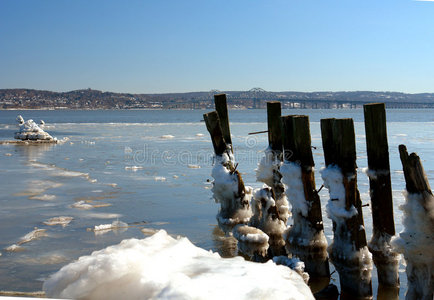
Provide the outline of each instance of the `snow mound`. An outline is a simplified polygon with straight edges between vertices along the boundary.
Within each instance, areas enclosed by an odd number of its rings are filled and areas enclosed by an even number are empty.
[[[28,140],[56,140],[58,139],[52,137],[51,135],[46,132],[31,119],[24,121],[23,117],[19,114],[16,119],[17,122],[19,127],[19,131],[15,133],[15,139]],[[41,125],[42,125],[46,123],[41,123]]]
[[[142,240],[134,239],[124,240],[119,244],[93,253],[89,256],[85,256],[64,267],[44,282],[43,288],[48,297],[66,298],[109,299],[289,299],[314,299],[309,288],[297,273],[284,266],[278,266],[271,261],[263,264],[249,262],[240,257],[222,259],[217,253],[202,249],[193,245],[187,238],[173,238],[162,230],[152,236]]]

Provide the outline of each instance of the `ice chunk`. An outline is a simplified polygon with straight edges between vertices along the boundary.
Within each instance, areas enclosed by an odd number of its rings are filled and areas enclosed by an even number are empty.
[[[16,244],[14,244],[12,245],[7,247],[3,250],[10,252],[19,252],[24,251],[24,248]]]
[[[197,169],[201,168],[200,165],[190,164],[186,165],[189,167],[187,168]]]
[[[42,237],[47,236],[46,231],[46,229],[39,229],[36,227],[35,226],[34,230],[23,236],[17,244],[19,245],[30,242],[36,239],[38,239]]]
[[[304,273],[305,268],[305,264],[297,258],[290,258],[286,256],[277,256],[273,257],[273,262],[274,262],[278,265],[284,265],[290,268],[298,273],[303,279],[307,284],[309,280],[309,274],[305,272]]]
[[[261,299],[314,299],[309,288],[298,274],[286,267],[278,266],[271,261],[263,264],[249,262],[240,257],[223,259],[216,253],[202,249],[193,245],[187,238],[174,239],[164,231],[160,231],[152,236],[141,240],[134,239],[124,240],[119,244],[93,253],[89,256],[82,257],[76,261],[64,267],[44,282],[43,289],[49,297],[63,298],[114,299]]]
[[[73,219],[73,217],[65,216],[58,216],[60,217],[55,217],[51,218],[46,221],[43,222],[43,224],[50,226],[59,225],[63,225],[61,226],[66,227]]]
[[[104,224],[98,225],[94,227],[94,231],[100,231],[113,230],[123,228],[128,228],[128,224],[120,221],[118,220],[114,221],[113,220],[112,224]]]
[[[40,127],[31,119],[24,121],[24,120],[20,114],[16,119],[19,127],[19,131],[15,133],[15,139],[28,140],[54,140],[58,141]]]
[[[248,256],[252,259],[257,255],[262,256],[261,260],[267,256],[267,251],[269,247],[268,240],[269,242],[269,237],[264,232],[259,229],[245,225],[240,224],[235,226],[233,230],[233,235],[238,241],[238,247],[239,251]]]

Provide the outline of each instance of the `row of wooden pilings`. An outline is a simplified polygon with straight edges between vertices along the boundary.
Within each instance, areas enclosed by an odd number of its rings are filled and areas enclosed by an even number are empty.
[[[395,232],[386,122],[385,105],[381,103],[364,105],[365,124],[373,227],[373,236],[368,246],[364,225],[360,195],[357,186],[356,146],[353,119],[321,119],[322,143],[326,167],[335,166],[341,171],[345,195],[344,209],[348,212],[355,208],[358,212],[350,215],[341,222],[333,221],[334,240],[327,253],[325,247],[299,245],[295,242],[288,247],[291,252],[305,262],[306,270],[311,277],[330,277],[328,258],[332,262],[339,274],[341,290],[341,299],[359,299],[372,297],[371,269],[366,267],[366,257],[349,257],[345,251],[349,248],[362,255],[369,248],[377,269],[379,285],[393,288],[397,300],[399,287],[398,263],[397,254],[392,251],[378,248],[378,238],[388,245]],[[315,180],[309,120],[308,116],[297,115],[281,116],[281,102],[267,102],[268,138],[270,149],[284,161],[297,163],[301,168],[305,199],[309,204],[308,215],[292,215],[295,227],[297,220],[305,219],[301,223],[308,223],[313,236],[324,232],[320,200]],[[215,95],[216,111],[204,114],[204,118],[207,128],[210,133],[216,156],[233,152],[225,94]],[[419,159],[415,154],[408,155],[405,145],[401,145],[399,149],[405,177],[407,192],[433,195]],[[240,195],[244,190],[244,183],[235,165],[232,171],[238,175]],[[271,187],[275,194],[283,193],[283,184]],[[297,241],[296,231],[293,232],[292,240]],[[411,285],[411,274],[407,275]],[[279,180],[281,175],[275,174]]]

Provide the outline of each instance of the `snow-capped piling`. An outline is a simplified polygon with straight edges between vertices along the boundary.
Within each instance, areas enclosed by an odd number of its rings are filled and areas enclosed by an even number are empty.
[[[366,141],[368,160],[368,171],[366,172],[369,178],[371,203],[373,223],[373,235],[369,243],[369,249],[373,256],[374,262],[377,268],[378,278],[379,283],[386,286],[395,287],[399,287],[399,276],[398,272],[399,264],[399,255],[393,251],[390,243],[391,239],[395,234],[395,230],[393,212],[393,204],[391,182],[389,156],[387,134],[385,104],[383,103],[364,104],[364,110]]]
[[[339,274],[342,294],[345,299],[345,294],[354,298],[367,298],[372,297],[372,286],[371,281],[372,261],[370,252],[368,251],[361,207],[360,195],[357,188],[356,155],[354,124],[352,119],[321,119],[321,129],[326,169],[321,170],[325,187],[330,191],[330,199],[327,206],[327,212],[329,217],[333,222],[334,239],[328,250],[330,258]]]
[[[330,277],[327,253],[327,242],[325,238],[322,219],[320,199],[315,187],[314,168],[314,164],[311,147],[311,141],[309,123],[309,118],[306,116],[286,116],[281,118],[284,132],[284,146],[285,160],[280,169],[282,176],[282,182],[287,186],[286,193],[292,205],[293,226],[289,229],[286,238],[286,246],[289,253],[299,258],[305,263],[306,269],[310,276],[315,277]]]
[[[289,217],[289,206],[287,198],[284,192],[284,186],[281,182],[281,175],[279,171],[283,159],[282,150],[283,152],[282,143],[282,129],[280,117],[281,117],[281,106],[280,102],[271,101],[273,102],[267,102],[267,108],[268,138],[269,146],[264,152],[264,156],[261,160],[256,170],[256,177],[257,181],[263,182],[271,188],[273,192],[273,198],[275,201],[276,206],[278,210],[279,218],[286,224]]]
[[[286,225],[289,215],[288,201],[284,192],[284,186],[281,182],[281,175],[279,171],[282,161],[282,139],[280,118],[281,114],[281,103],[272,101],[274,102],[267,102],[268,136],[269,145],[264,154],[256,170],[256,180],[265,183],[263,188],[255,192],[252,203],[253,214],[250,225],[258,228],[265,232],[269,237],[269,249],[268,253],[269,257],[287,255],[284,246],[283,232],[286,230]]]
[[[408,283],[406,299],[411,300],[416,299],[429,300],[433,299],[434,289],[434,256],[433,252],[434,246],[434,197],[419,157],[414,153],[408,154],[406,147],[400,144],[399,150],[406,183],[405,203],[402,207],[404,214],[403,220],[404,230],[400,233],[398,238],[393,239],[392,243],[398,251],[403,254],[407,264],[406,268]]]
[[[231,232],[233,227],[238,224],[246,224],[249,220],[251,216],[250,202],[252,195],[252,188],[245,186],[240,173],[236,170],[236,166],[230,145],[225,140],[218,113],[214,111],[203,115],[207,128],[211,136],[212,141],[216,157],[216,161],[212,171],[212,175],[214,179],[212,191],[214,198],[221,206],[217,218],[220,228],[227,233]]]

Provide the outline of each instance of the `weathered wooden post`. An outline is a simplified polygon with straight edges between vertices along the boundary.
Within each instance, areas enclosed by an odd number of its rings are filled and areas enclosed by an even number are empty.
[[[399,287],[399,276],[398,272],[399,264],[399,255],[393,251],[390,243],[391,239],[395,234],[395,230],[393,214],[393,206],[391,182],[388,145],[387,136],[385,103],[364,104],[364,110],[366,141],[368,160],[368,167],[367,174],[369,178],[372,214],[373,220],[373,236],[369,243],[369,249],[373,256],[373,260],[377,268],[378,278],[379,284],[394,287]]]
[[[245,186],[240,173],[236,169],[230,145],[225,140],[218,113],[214,111],[203,115],[207,128],[211,136],[212,141],[216,157],[216,163],[212,171],[212,175],[214,179],[212,192],[215,200],[222,205],[217,216],[217,220],[220,228],[225,232],[230,232],[235,225],[240,224],[246,224],[249,220],[251,216],[250,201],[252,194],[252,189]]]
[[[282,152],[283,152],[282,132],[281,115],[281,103],[277,101],[270,102],[267,102],[267,113],[268,135],[269,149],[272,153],[266,153],[266,159],[271,161],[265,162],[269,164],[273,164],[272,169],[272,178],[268,178],[268,180],[261,180],[260,176],[258,176],[258,180],[267,184],[272,188],[276,202],[280,219],[286,224],[289,216],[288,213],[288,203],[284,191],[284,186],[281,182],[281,175],[279,171],[283,158]]]
[[[322,219],[320,198],[316,190],[314,174],[314,164],[311,146],[311,141],[309,120],[308,116],[284,116],[282,120],[284,131],[284,152],[292,155],[286,155],[284,163],[281,168],[281,172],[283,176],[282,181],[288,186],[287,193],[289,200],[292,204],[293,225],[287,236],[286,245],[288,252],[300,258],[305,264],[305,271],[312,277],[330,277],[327,253],[327,242],[325,237]]]
[[[404,231],[400,233],[398,238],[394,239],[392,242],[404,256],[407,263],[406,271],[408,280],[408,285],[406,299],[413,300],[413,299],[432,300],[434,295],[434,257],[433,253],[434,245],[434,197],[419,157],[414,153],[408,154],[406,147],[403,145],[399,146],[400,157],[403,167],[406,184],[405,204],[402,206],[404,213],[403,223],[405,227]]]
[[[217,111],[212,111],[214,112],[207,113],[203,115],[204,119],[207,129],[210,134],[214,149],[215,154],[219,156],[220,156],[225,152],[228,150],[228,145],[225,140],[223,136],[223,132],[221,126],[219,117]]]
[[[367,245],[362,213],[360,195],[357,188],[356,153],[354,128],[353,119],[325,119],[320,121],[323,140],[324,155],[326,160],[326,168],[321,171],[325,187],[329,189],[330,199],[327,205],[328,216],[333,220],[334,241],[329,248],[329,256],[340,276],[341,292],[341,299],[352,299],[372,297],[371,271],[372,267],[371,255],[368,250]]]
[[[264,156],[261,160],[256,171],[256,177],[258,181],[264,182],[267,186],[264,186],[261,190],[256,192],[252,202],[253,217],[251,219],[250,226],[257,227],[266,233],[269,237],[269,242],[268,257],[280,256],[286,254],[285,247],[285,242],[283,238],[283,233],[286,229],[286,225],[288,217],[288,204],[286,196],[284,192],[284,186],[281,182],[281,175],[279,171],[282,160],[282,138],[280,121],[281,111],[281,102],[267,102],[268,136],[269,144],[268,148],[264,151]]]
[[[231,136],[230,129],[228,113],[227,105],[227,101],[226,94],[215,94],[214,97],[215,106],[219,117],[224,139],[225,139],[226,143],[230,145],[232,152],[233,150]]]
[[[278,154],[282,153],[282,137],[281,114],[281,103],[277,101],[271,101],[267,103],[267,115],[268,133],[268,137],[269,145],[272,150]]]

